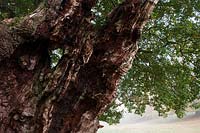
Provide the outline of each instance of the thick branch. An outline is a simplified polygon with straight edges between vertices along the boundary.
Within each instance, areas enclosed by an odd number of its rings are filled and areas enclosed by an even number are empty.
[[[15,50],[19,45],[19,44],[24,42],[24,40],[17,34],[11,30],[9,29],[10,28],[5,25],[7,24],[0,24],[0,62],[6,58],[8,58],[12,55]]]
[[[4,60],[4,66],[0,66],[1,71],[0,90],[1,101],[6,101],[6,105],[0,107],[0,120],[3,124],[0,127],[3,131],[9,132],[13,131],[24,132],[70,132],[74,133],[81,132],[95,132],[98,128],[98,124],[97,117],[105,110],[106,106],[114,100],[116,93],[117,86],[122,75],[126,73],[131,66],[132,62],[137,50],[137,42],[140,36],[141,30],[154,6],[154,3],[147,1],[142,5],[139,1],[127,0],[113,10],[109,16],[106,25],[102,27],[99,31],[95,31],[90,21],[92,18],[91,9],[95,4],[96,0],[70,0],[66,1],[54,0],[48,0],[45,8],[38,8],[35,13],[27,17],[21,24],[27,32],[20,31],[21,28],[15,29],[20,36],[28,40],[32,39],[31,43],[23,43],[18,46],[10,60]],[[63,48],[64,54],[55,69],[50,70],[49,63],[49,51],[54,48]],[[23,81],[21,77],[26,77]],[[10,102],[13,98],[15,102]],[[11,82],[3,82],[8,80]]]
[[[139,23],[137,15],[144,17],[143,15],[139,15],[140,10],[135,8],[128,3],[123,3],[124,4],[120,5],[127,12],[123,12],[123,14],[117,15],[119,18],[112,19],[113,17],[109,20],[107,25],[104,26],[101,30],[97,32],[95,38],[94,51],[88,63],[81,67],[79,71],[77,76],[73,82],[69,82],[68,89],[68,93],[63,93],[63,96],[54,107],[53,111],[52,124],[50,127],[51,130],[58,131],[63,122],[66,131],[79,132],[89,128],[92,123],[98,118],[96,114],[100,115],[105,109],[107,105],[113,101],[116,95],[116,90],[120,77],[130,68],[132,59],[136,53],[137,49],[138,34],[136,30],[131,30],[133,26],[133,28],[139,28],[132,25]],[[120,6],[118,11],[116,8],[113,12],[119,14]],[[56,121],[61,124],[57,125],[53,124]],[[74,123],[76,128],[72,129]],[[140,18],[144,23],[144,19]],[[89,130],[84,131],[89,133]],[[64,104],[67,107],[63,107]],[[83,124],[87,122],[87,125]]]

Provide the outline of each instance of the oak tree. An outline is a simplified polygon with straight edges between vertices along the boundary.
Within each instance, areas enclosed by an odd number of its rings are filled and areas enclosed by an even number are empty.
[[[131,68],[132,62],[138,49],[137,43],[140,36],[141,32],[158,0],[126,0],[119,4],[106,16],[105,21],[99,28],[94,27],[95,16],[91,9],[100,2],[93,0],[45,0],[33,12],[26,16],[19,19],[7,19],[1,22],[0,27],[0,117],[0,132],[69,132],[76,133],[95,132],[99,129],[98,116],[102,114],[110,103],[116,98],[117,87],[122,76]],[[56,64],[52,65],[51,56],[55,49],[62,53],[60,58]]]

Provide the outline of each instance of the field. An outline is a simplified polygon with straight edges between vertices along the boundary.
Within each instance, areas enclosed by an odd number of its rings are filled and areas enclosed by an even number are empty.
[[[153,111],[149,111],[142,117],[132,114],[126,114],[125,116],[118,125],[114,125],[110,126],[104,123],[103,125],[105,125],[104,128],[101,129],[97,132],[100,133],[200,133],[200,117],[199,113],[193,112],[187,113],[186,117],[182,118],[184,119],[179,119],[173,114],[168,117],[169,118],[164,118],[158,117],[156,113]]]

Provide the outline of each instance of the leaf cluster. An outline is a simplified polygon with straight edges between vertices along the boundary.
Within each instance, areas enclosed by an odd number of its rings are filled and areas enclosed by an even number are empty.
[[[0,20],[7,18],[19,17],[24,16],[24,15],[29,13],[35,9],[41,1],[42,0],[0,0]]]
[[[179,118],[183,117],[185,112],[188,108],[191,108],[199,109],[200,87],[200,29],[200,4],[198,0],[191,1],[189,0],[177,1],[169,0],[165,0],[159,2],[156,8],[144,30],[142,37],[139,43],[139,51],[131,69],[126,76],[123,77],[121,84],[118,90],[118,95],[117,99],[121,101],[126,108],[120,113],[123,113],[127,108],[129,112],[135,111],[134,112],[141,115],[145,112],[146,106],[153,106],[160,116],[166,116],[171,111],[176,113]],[[111,117],[112,114],[105,113],[104,115]]]

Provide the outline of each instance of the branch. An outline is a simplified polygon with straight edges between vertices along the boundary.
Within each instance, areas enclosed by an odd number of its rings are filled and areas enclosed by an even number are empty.
[[[139,47],[138,52],[145,53],[153,53],[153,51],[148,50],[144,50],[140,48]]]
[[[98,114],[101,114],[105,109],[107,104],[111,103],[116,96],[116,90],[120,80],[121,76],[125,74],[131,67],[133,59],[138,49],[137,42],[140,36],[140,33],[142,29],[153,9],[156,4],[151,1],[146,1],[144,4],[134,3],[136,1],[127,0],[114,9],[108,16],[106,24],[95,34],[95,38],[94,51],[88,63],[84,67],[80,69],[79,75],[77,79],[84,83],[84,85],[88,87],[87,89],[88,91],[86,95],[97,99],[100,110],[98,110]],[[93,90],[91,94],[89,90]]]
[[[141,1],[126,0],[122,3],[111,12],[108,16],[106,24],[99,30],[96,36],[96,42],[94,50],[94,53],[100,53],[95,55],[94,56],[94,62],[102,62],[102,66],[116,66],[116,71],[119,71],[118,76],[125,74],[130,68],[132,63],[131,63],[138,49],[137,42],[139,40],[141,32],[149,17],[158,0],[153,1],[149,0],[146,0],[143,4],[142,1]],[[102,52],[97,52],[100,51]]]
[[[6,58],[8,58],[12,55],[15,50],[19,45],[21,43],[25,41],[18,35],[7,27],[6,24],[0,24],[0,62]]]

